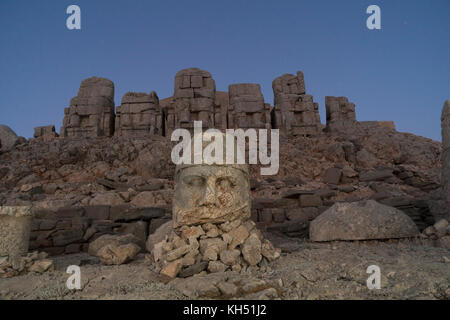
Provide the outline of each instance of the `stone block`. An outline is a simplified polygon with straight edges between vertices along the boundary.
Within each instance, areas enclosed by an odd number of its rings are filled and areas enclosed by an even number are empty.
[[[56,214],[57,218],[62,219],[70,219],[76,217],[80,217],[84,215],[84,208],[82,207],[62,207],[64,208],[59,208],[56,212]]]
[[[115,136],[127,136],[136,137],[150,135],[164,135],[163,115],[163,111],[159,103],[159,99],[156,92],[152,91],[150,94],[142,93],[129,92],[124,95],[122,99],[122,104],[120,108],[118,107],[116,111],[115,126]]]
[[[319,207],[323,205],[323,203],[321,197],[316,195],[300,195],[299,199],[300,201],[300,206],[303,207]]]
[[[69,244],[77,242],[81,242],[83,239],[84,231],[80,228],[75,228],[73,229],[66,230],[62,230],[55,232],[52,236],[52,238],[54,245],[60,247],[65,246]]]
[[[33,213],[30,207],[16,207],[0,206],[0,256],[19,256],[24,254],[28,251]]]
[[[215,83],[210,73],[196,68],[190,68],[179,71],[175,77],[175,86],[173,102],[169,104],[165,112],[167,116],[165,121],[166,135],[176,128],[180,128],[193,129],[193,120],[202,121],[205,128],[214,128],[214,110],[215,88]]]
[[[76,244],[71,244],[65,247],[65,253],[67,254],[71,254],[78,253],[82,251],[82,244],[78,244],[80,243]]]
[[[86,217],[95,220],[108,220],[109,218],[110,210],[110,206],[102,205],[98,205],[96,206],[89,206],[85,207],[85,213]]]
[[[93,77],[82,81],[77,96],[71,99],[69,110],[65,114],[63,121],[63,125],[60,133],[62,137],[85,137],[108,136],[113,135],[115,118],[114,109],[114,85],[110,80],[103,78]]]
[[[131,207],[131,205],[127,204],[122,205],[111,206],[110,209],[110,220],[115,221],[120,221],[133,220],[138,219],[140,215],[136,209]]]
[[[282,133],[295,136],[302,135],[314,135],[319,133],[321,129],[320,118],[318,111],[318,106],[313,101],[312,96],[306,94],[303,72],[298,71],[297,75],[287,74],[281,76],[275,79],[272,84],[274,95],[274,108],[272,114],[272,122],[275,128],[280,129]]]
[[[340,182],[342,174],[342,169],[336,168],[330,168],[325,171],[324,182],[331,184],[337,185]]]
[[[352,102],[351,104],[346,97],[337,97],[327,96],[325,97],[326,113],[326,118],[327,122],[326,126],[326,130],[330,132],[344,132],[354,127],[356,123],[355,106]]]
[[[198,76],[195,75],[191,76],[191,81],[190,86],[193,88],[199,88],[203,87],[203,78],[202,76]]]
[[[53,125],[48,125],[50,126],[45,126],[35,127],[34,130],[34,138],[41,138],[45,139],[50,138],[54,138],[58,136],[56,132],[55,131],[55,126]]]
[[[272,217],[273,219],[272,212],[270,209],[263,209],[259,214],[259,222],[263,222],[268,223],[272,222]]]
[[[166,218],[155,218],[157,219],[152,219],[149,225],[149,229],[148,234],[152,234],[161,226],[167,222],[171,220],[172,219]]]

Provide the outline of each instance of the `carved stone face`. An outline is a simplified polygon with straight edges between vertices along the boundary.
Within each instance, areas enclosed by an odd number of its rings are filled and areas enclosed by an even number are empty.
[[[221,165],[208,165],[204,164],[184,168],[177,172],[175,179],[175,193],[173,201],[174,226],[179,227],[185,225],[191,225],[207,223],[220,223],[233,220],[240,218],[244,220],[250,218],[250,188],[248,175],[239,169],[231,166]]]

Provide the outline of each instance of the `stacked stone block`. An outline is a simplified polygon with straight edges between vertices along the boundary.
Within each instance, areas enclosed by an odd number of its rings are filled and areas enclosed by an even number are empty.
[[[295,136],[300,135],[313,135],[319,133],[321,129],[319,112],[318,111],[318,104],[314,102],[312,96],[306,94],[303,72],[298,71],[297,75],[285,74],[275,79],[272,84],[274,95],[274,109],[272,113],[274,126],[282,132],[286,134]]]
[[[228,128],[233,129],[259,128],[263,129],[270,128],[270,106],[264,103],[264,98],[261,92],[260,84],[254,84],[246,83],[244,84],[234,84],[229,86],[229,93]]]
[[[34,138],[40,138],[45,140],[57,137],[58,135],[55,131],[55,126],[53,125],[49,125],[47,126],[43,126],[35,127],[34,130]]]
[[[210,73],[196,68],[190,68],[179,71],[175,77],[175,85],[173,109],[173,113],[169,111],[167,118],[167,128],[170,130],[177,128],[193,129],[193,125],[194,121],[202,121],[205,128],[214,128],[214,113],[215,87],[215,82]]]
[[[51,255],[55,255],[67,253],[76,253],[82,251],[87,251],[89,243],[101,236],[107,234],[132,234],[136,236],[144,247],[147,236],[155,231],[157,228],[170,219],[170,213],[163,208],[157,207],[134,207],[127,204],[111,206],[103,205],[65,207],[52,210],[50,209],[37,209],[33,211],[35,215],[31,224],[30,245],[30,250],[37,250],[46,252]]]
[[[114,109],[114,83],[106,78],[93,77],[82,81],[77,96],[72,99],[69,107],[64,110],[65,115],[63,121],[63,125],[61,129],[61,136],[66,137],[87,137],[112,136],[114,132],[114,122],[115,118]]]
[[[162,126],[163,117],[156,92],[152,91],[150,94],[129,92],[124,95],[122,99],[122,105],[116,108],[115,131],[115,136],[129,136],[133,137],[137,136],[154,135],[163,135],[163,124]]]
[[[356,124],[355,105],[347,100],[349,99],[345,97],[336,97],[328,96],[325,98],[326,110],[326,122],[327,120],[326,130],[330,132],[345,131],[352,127]]]

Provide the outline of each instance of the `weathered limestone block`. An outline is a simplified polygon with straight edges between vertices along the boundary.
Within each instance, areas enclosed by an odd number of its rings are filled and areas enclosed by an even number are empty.
[[[33,214],[30,207],[12,207],[4,206],[0,208],[0,256],[8,256],[15,257],[28,253],[29,241]]]
[[[321,129],[320,118],[318,110],[318,104],[314,102],[312,96],[306,94],[303,72],[298,71],[297,75],[285,74],[275,79],[272,84],[274,95],[274,109],[272,112],[274,126],[284,133],[291,135],[313,135],[318,133]]]
[[[264,98],[261,92],[260,85],[256,84],[244,83],[246,84],[234,84],[229,86],[229,108],[228,112],[229,116],[228,123],[228,127],[234,129],[257,128],[270,129],[270,106],[264,103]]]
[[[448,208],[450,208],[450,100],[447,100],[443,107],[441,118],[442,142],[442,153],[441,157],[442,163],[441,182],[443,197],[446,202]]]
[[[101,249],[109,245],[116,247],[129,244],[141,245],[141,241],[135,236],[131,234],[117,235],[111,235],[107,234],[100,237],[90,243],[88,250],[89,254],[93,256],[98,256]]]
[[[115,136],[134,136],[157,135],[163,135],[163,127],[162,123],[163,119],[162,111],[159,104],[159,100],[156,92],[153,91],[149,94],[128,92],[123,96],[121,106],[116,108],[115,129]]]
[[[53,138],[58,137],[58,135],[55,131],[55,126],[53,125],[49,125],[47,126],[43,126],[35,127],[34,130],[34,138],[39,138],[45,140],[50,140]]]
[[[334,97],[328,96],[325,98],[326,110],[326,118],[327,122],[326,126],[326,130],[330,132],[338,132],[345,131],[353,127],[356,123],[355,104],[349,102],[346,97]]]
[[[167,116],[168,127],[169,131],[175,128],[180,128],[193,129],[193,121],[202,121],[205,128],[214,128],[214,114],[215,86],[215,82],[209,72],[201,70],[197,68],[190,68],[179,71],[176,75],[175,80],[174,100],[173,109],[173,120]]]
[[[395,208],[381,204],[372,200],[349,203],[337,203],[313,220],[310,225],[310,236],[311,240],[320,242],[325,241],[349,240],[395,239],[418,236],[419,231],[414,222],[403,212]]]
[[[60,134],[64,137],[85,137],[112,136],[114,131],[114,122],[115,118],[114,111],[114,83],[106,78],[93,77],[82,81],[77,96],[71,100],[69,108],[64,108],[65,116],[63,120],[63,125]]]
[[[103,247],[98,251],[97,255],[103,264],[108,265],[120,265],[128,262],[134,258],[138,254],[141,249],[139,246],[133,243],[127,243],[129,244],[120,245],[110,244]]]

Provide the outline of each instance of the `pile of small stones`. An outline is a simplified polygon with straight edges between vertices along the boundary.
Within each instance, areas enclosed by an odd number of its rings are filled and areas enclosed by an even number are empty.
[[[0,257],[0,278],[8,278],[25,274],[30,272],[41,273],[48,271],[54,270],[55,268],[53,261],[49,259],[47,259],[48,253],[35,251],[30,253],[25,256],[20,256],[12,257],[10,256]]]
[[[152,251],[152,257],[161,274],[170,278],[180,277],[184,278],[201,273],[214,273],[227,271],[244,272],[248,269],[266,268],[270,262],[280,257],[281,250],[274,248],[270,241],[264,239],[260,231],[255,227],[255,223],[250,220],[242,221],[238,219],[233,221],[216,225],[209,223],[193,226],[184,226],[169,233],[163,241],[156,243]]]

